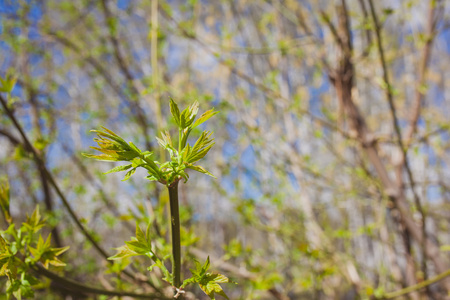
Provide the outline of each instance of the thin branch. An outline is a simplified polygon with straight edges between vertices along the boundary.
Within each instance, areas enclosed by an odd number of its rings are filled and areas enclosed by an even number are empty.
[[[78,217],[71,206],[59,187],[51,174],[46,167],[44,163],[31,143],[28,138],[26,134],[11,110],[9,108],[5,99],[0,94],[0,101],[2,106],[6,113],[13,123],[15,127],[19,132],[25,144],[30,150],[35,160],[43,166],[43,170],[48,178],[50,183],[62,201],[76,225],[85,236],[92,244],[97,251],[105,258],[108,258],[109,256],[100,246],[90,234],[80,221]]]
[[[96,179],[89,171],[89,170],[79,158],[71,151],[67,145],[63,144],[62,143],[62,147],[66,154],[70,156],[71,159],[80,172],[85,178],[99,193],[104,204],[106,208],[112,212],[114,216],[118,218],[120,217],[120,213],[117,208],[117,206],[112,199],[109,198],[102,185],[98,183]],[[134,233],[136,227],[128,221],[124,220],[123,224],[132,232]]]
[[[151,144],[147,133],[150,127],[149,122],[144,111],[140,105],[138,100],[130,99],[130,96],[125,93],[117,82],[113,78],[110,74],[110,72],[104,68],[100,62],[91,55],[83,55],[81,48],[71,41],[65,37],[53,31],[46,32],[42,32],[57,42],[78,54],[84,60],[100,74],[105,80],[108,85],[112,88],[114,92],[126,101],[130,108],[135,110],[136,114],[137,122],[140,126],[143,131],[146,142],[147,149],[151,149]],[[137,90],[132,90],[135,92]]]
[[[101,0],[102,5],[105,19],[109,29],[109,35],[108,37],[113,46],[113,54],[118,64],[120,69],[123,73],[128,82],[130,87],[135,94],[140,94],[139,93],[133,84],[134,78],[131,72],[127,63],[126,62],[119,45],[119,41],[115,32],[112,24],[115,17],[112,14],[108,6],[107,0]]]
[[[205,43],[196,36],[189,32],[185,29],[168,13],[163,10],[161,10],[165,17],[173,22],[181,33],[183,37],[187,38],[196,42],[206,51],[217,59],[218,63],[230,69],[231,72],[255,87],[269,96],[284,101],[282,102],[287,103],[291,101],[284,97],[278,92],[257,81],[257,80],[238,69],[228,60],[218,57],[216,53],[209,48]],[[300,113],[308,116],[315,122],[329,129],[339,133],[348,140],[354,139],[344,131],[339,128],[334,124],[326,120],[314,115],[309,111],[305,109],[298,108]]]
[[[442,255],[436,242],[423,234],[423,228],[418,227],[411,213],[404,191],[397,185],[393,183],[385,166],[381,158],[374,138],[372,133],[367,126],[366,122],[352,98],[352,90],[354,87],[354,83],[351,78],[353,66],[352,58],[344,56],[346,52],[342,50],[343,55],[340,59],[339,68],[333,73],[339,75],[332,78],[333,74],[329,74],[330,79],[335,87],[339,101],[346,106],[346,112],[349,116],[351,129],[355,131],[360,144],[377,173],[381,181],[384,188],[384,194],[393,201],[403,219],[404,225],[418,244],[423,244],[426,256],[433,261],[435,268],[438,272],[444,272],[447,268],[447,264],[445,259]],[[443,284],[444,288],[448,291],[450,290],[450,281],[446,280]]]
[[[53,196],[51,192],[48,180],[43,167],[45,163],[45,147],[42,149],[36,149],[37,153],[41,159],[41,161],[34,160],[38,171],[43,193],[44,202],[47,210],[53,213],[54,211],[54,203]],[[30,103],[33,127],[36,133],[37,138],[39,139],[43,137],[41,122],[41,112],[40,108],[38,104],[37,94],[32,86],[26,89],[28,102]],[[27,82],[31,82],[29,57],[26,54],[24,57],[23,69],[22,71]],[[52,233],[52,237],[57,247],[62,247],[62,243],[59,230],[57,226],[55,226],[51,229]]]
[[[58,196],[61,200],[64,206],[67,210],[72,219],[83,234],[89,241],[103,258],[105,258],[107,262],[112,264],[114,262],[107,259],[110,255],[108,255],[104,249],[97,243],[93,237],[87,230],[80,221],[78,217],[65,196],[59,187],[50,171],[46,167],[28,138],[22,127],[19,123],[11,109],[8,106],[6,101],[0,93],[0,102],[2,106],[6,113],[13,123],[15,127],[19,131],[27,150],[28,148],[35,160],[42,164],[44,173],[47,177],[50,184],[54,189]],[[135,278],[130,272],[124,271],[123,273],[134,280]],[[144,281],[149,284],[155,288],[150,282]]]
[[[9,132],[4,129],[0,128],[0,135],[2,135],[7,138],[8,138],[11,143],[12,144],[17,147],[17,146],[22,145],[22,144],[19,139]]]
[[[107,290],[98,288],[83,284],[67,278],[59,276],[59,275],[46,269],[38,264],[37,264],[32,267],[37,273],[46,277],[50,279],[61,287],[66,290],[84,294],[108,295],[111,296],[127,296],[140,299],[173,299],[167,297],[160,293],[153,293],[141,294],[123,291],[111,290]]]
[[[340,48],[344,49],[347,47],[344,47],[344,43],[341,38],[336,28],[331,21],[330,16],[323,11],[320,11],[320,14],[325,23],[328,27],[334,38],[336,42],[340,47]]]
[[[424,90],[424,87],[426,79],[426,74],[429,63],[431,56],[432,47],[435,39],[436,33],[436,29],[439,18],[436,17],[436,13],[438,9],[438,1],[434,0],[430,0],[428,16],[428,21],[426,35],[426,42],[422,53],[422,57],[419,65],[418,76],[418,80],[416,84],[415,96],[409,127],[406,132],[405,139],[406,148],[410,145],[413,136],[417,130],[417,122],[419,118],[422,105],[423,99],[426,93]],[[443,11],[444,7],[440,9]]]
[[[366,57],[369,52],[370,45],[372,44],[372,37],[371,30],[369,29],[364,30],[364,31],[366,35],[366,44],[367,42],[366,48],[363,52],[362,54],[363,58],[365,55]],[[359,3],[364,17],[364,22],[368,22],[369,17],[368,14],[366,6],[364,0],[358,0]]]
[[[385,295],[384,299],[390,299],[405,295],[419,290],[423,288],[425,288],[432,284],[436,283],[444,279],[449,276],[450,276],[450,269],[434,277],[427,280],[421,282],[412,286],[407,287],[398,291],[392,292]]]
[[[369,0],[370,9],[374,24],[376,36],[376,42],[379,54],[380,62],[382,67],[383,75],[383,79],[386,86],[384,89],[387,97],[393,124],[394,129],[398,140],[399,145],[402,151],[404,150],[398,118],[396,113],[396,109],[394,103],[392,90],[393,88],[389,78],[388,70],[383,47],[381,33],[381,27],[379,23],[377,15],[372,0]]]
[[[131,89],[134,95],[138,97],[143,94],[142,88],[135,79],[131,72],[130,68],[121,50],[119,40],[116,33],[113,28],[112,22],[115,18],[111,12],[108,6],[107,0],[103,0],[101,1],[105,18],[109,28],[109,33],[108,37],[113,46],[113,54],[119,66],[119,68],[124,75],[128,83],[129,88]],[[157,44],[154,42],[157,41],[157,17],[155,23],[154,17],[157,13],[157,0],[152,0],[152,47],[151,51],[152,59],[152,69],[153,77],[152,75],[155,103],[156,125],[159,132],[163,125],[160,106],[159,93],[157,87],[158,74],[157,65]],[[148,132],[149,128],[146,124],[147,122],[141,121],[147,149],[151,150],[151,145]],[[145,116],[140,116],[138,111],[138,118],[145,120]]]
[[[279,46],[254,47],[227,46],[216,43],[212,41],[207,41],[204,37],[203,42],[210,47],[219,48],[221,52],[226,52],[235,54],[256,55],[268,55],[274,53],[278,53],[282,51]],[[302,47],[302,46],[309,45],[314,43],[314,41],[308,40],[305,41],[304,38],[297,38],[299,39],[285,40],[287,50],[286,48],[287,53],[291,53],[291,50],[295,50]]]
[[[426,215],[420,199],[415,190],[414,180],[407,156],[407,150],[404,146],[399,123],[394,103],[392,90],[393,88],[389,78],[387,65],[384,54],[384,50],[382,42],[381,29],[375,9],[372,0],[368,0],[369,2],[370,9],[374,24],[376,37],[376,42],[383,73],[383,79],[386,86],[385,88],[386,96],[388,100],[390,110],[394,129],[397,139],[398,145],[402,154],[402,160],[399,166],[404,165],[411,187],[415,204],[421,216],[421,223],[423,240],[426,240],[427,233],[426,230]],[[422,271],[426,279],[427,272],[426,261],[426,245],[423,243],[421,247],[423,257],[422,266]],[[402,175],[401,172],[398,176],[398,181],[402,183]]]

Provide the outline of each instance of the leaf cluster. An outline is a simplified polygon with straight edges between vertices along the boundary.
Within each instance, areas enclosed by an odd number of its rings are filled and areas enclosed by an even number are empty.
[[[116,248],[117,252],[114,256],[107,258],[110,260],[119,260],[134,256],[146,256],[151,259],[154,263],[147,269],[151,272],[155,266],[161,270],[165,277],[163,279],[172,285],[173,277],[164,264],[164,260],[167,258],[160,259],[155,253],[153,249],[151,240],[150,235],[150,222],[145,233],[142,230],[137,224],[136,227],[136,237],[132,237],[130,241],[126,241],[124,245],[120,247]]]
[[[16,83],[17,79],[17,77],[15,76],[11,76],[4,78],[0,77],[0,92],[11,93]]]
[[[130,241],[126,241],[124,246],[116,248],[117,253],[113,256],[108,258],[110,260],[120,260],[135,256],[145,256],[151,259],[154,263],[147,270],[151,272],[154,267],[158,267],[162,272],[164,276],[163,280],[164,280],[173,286],[173,276],[165,266],[164,261],[169,257],[160,258],[156,255],[150,238],[150,223],[145,232],[136,224],[136,236],[132,237]],[[183,290],[187,285],[197,283],[202,290],[212,299],[215,299],[215,295],[217,294],[229,299],[219,284],[220,283],[235,283],[222,274],[207,272],[210,266],[210,260],[209,257],[203,266],[196,260],[196,269],[191,269],[192,277],[185,280],[179,290]]]
[[[42,218],[39,209],[38,205],[31,216],[27,216],[27,219],[18,230],[10,217],[8,230],[0,231],[0,276],[7,276],[8,278],[6,293],[9,299],[13,294],[17,299],[22,299],[22,297],[34,297],[33,286],[40,282],[30,274],[30,270],[35,264],[40,263],[47,269],[52,265],[58,267],[66,266],[58,257],[70,247],[56,248],[51,247],[51,237],[50,233],[45,242],[40,232],[42,228],[46,225],[46,221]],[[9,198],[1,198],[2,203],[1,207],[4,215],[9,212]],[[3,188],[0,193],[4,192]]]
[[[128,164],[115,167],[104,174],[124,171],[128,171],[123,180],[129,179],[135,172],[138,167],[146,169],[149,175],[145,177],[151,181],[157,181],[168,186],[182,178],[187,181],[190,176],[186,173],[186,169],[191,169],[210,176],[214,177],[211,173],[201,166],[194,164],[204,157],[209,151],[214,144],[211,132],[203,131],[198,139],[192,147],[187,141],[189,136],[193,129],[206,121],[217,113],[212,109],[205,112],[196,120],[199,108],[198,102],[194,103],[182,111],[180,111],[176,103],[171,98],[170,103],[170,111],[178,127],[179,134],[178,147],[176,148],[168,131],[161,132],[161,138],[156,137],[158,143],[163,149],[167,150],[170,156],[170,160],[162,163],[153,159],[153,153],[149,151],[143,152],[131,142],[128,143],[122,138],[112,131],[104,127],[100,130],[91,130],[99,137],[93,140],[97,142],[98,147],[90,147],[101,152],[101,154],[97,155],[85,153],[83,155],[90,158],[107,161],[126,161]]]
[[[182,287],[184,287],[190,283],[197,283],[203,291],[207,295],[212,299],[215,299],[215,294],[220,295],[225,298],[229,299],[223,290],[219,283],[235,283],[225,276],[221,274],[215,273],[211,273],[207,272],[210,266],[210,261],[209,256],[204,264],[202,265],[197,261],[195,261],[196,265],[196,269],[190,269],[192,276],[191,278],[184,280]]]
[[[206,130],[202,132],[197,140],[192,146],[188,143],[188,139],[193,129],[206,121],[217,113],[212,109],[205,112],[197,119],[199,105],[196,101],[181,112],[174,100],[170,99],[170,110],[178,129],[178,145],[174,144],[172,137],[168,131],[161,132],[161,137],[155,137],[159,145],[169,153],[170,157],[168,161],[161,163],[153,159],[153,153],[149,151],[143,152],[132,143],[128,143],[114,132],[104,127],[100,130],[93,130],[98,136],[95,140],[99,147],[92,147],[102,153],[98,155],[90,154],[83,154],[87,157],[107,161],[127,161],[126,165],[118,166],[105,173],[110,173],[122,171],[127,171],[124,181],[131,177],[138,167],[145,168],[149,174],[146,178],[152,181],[157,181],[169,187],[174,183],[183,178],[186,182],[189,177],[185,169],[191,169],[210,176],[214,177],[211,173],[201,166],[195,164],[208,153],[214,144],[212,133]],[[158,257],[155,253],[150,236],[150,222],[145,233],[136,224],[136,236],[125,242],[123,246],[116,248],[117,252],[110,260],[120,260],[135,256],[146,256],[154,262],[147,270],[152,271],[154,267],[158,267],[164,275],[163,279],[172,285],[177,292],[175,299],[182,293],[185,286],[195,282],[211,299],[215,299],[215,295],[220,295],[229,299],[222,289],[219,283],[231,282],[228,278],[220,274],[206,272],[210,265],[209,258],[203,266],[196,262],[197,268],[191,270],[193,276],[185,280],[180,288],[174,284],[174,275],[166,267],[164,262],[169,256],[162,258]]]

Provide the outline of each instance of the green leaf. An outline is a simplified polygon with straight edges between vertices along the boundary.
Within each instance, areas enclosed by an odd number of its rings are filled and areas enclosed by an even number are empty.
[[[39,239],[36,248],[29,247],[30,253],[34,256],[33,261],[40,261],[47,270],[50,264],[54,266],[60,267],[61,266],[65,266],[66,264],[60,260],[57,257],[69,249],[69,246],[58,248],[51,248],[51,235],[50,233],[45,242],[44,241],[41,235],[39,235]]]
[[[132,167],[132,164],[127,164],[129,165],[118,166],[102,174],[108,174],[116,172],[124,171],[127,170]]]
[[[11,76],[8,78],[4,79],[0,77],[0,92],[11,93],[14,88],[15,84],[16,84],[17,78],[16,76]]]
[[[130,161],[137,157],[141,156],[141,150],[132,143],[128,143],[123,139],[115,133],[108,129],[102,126],[103,131],[99,130],[90,130],[99,136],[93,140],[98,143],[98,147],[90,147],[103,153],[99,155],[95,155],[84,153],[83,154],[85,157],[108,161]]]
[[[160,268],[164,275],[163,279],[172,284],[172,276],[165,266],[163,262],[156,256],[152,249],[150,234],[151,224],[149,223],[148,227],[144,233],[138,225],[136,225],[136,237],[132,237],[130,241],[125,242],[125,245],[118,248],[116,248],[117,252],[114,256],[107,258],[110,260],[120,260],[129,257],[134,256],[145,255],[155,262],[147,269],[150,271],[155,267]]]
[[[84,156],[88,158],[91,158],[96,159],[102,161],[121,161],[118,158],[109,156],[110,155],[103,154],[97,155],[86,153],[80,153]],[[94,149],[96,148],[92,147],[90,147]]]
[[[118,250],[117,251],[117,253],[113,256],[109,257],[108,260],[120,260],[128,257],[141,255],[136,252],[132,250],[127,246],[122,246],[114,249]]]
[[[180,113],[179,109],[177,105],[172,98],[171,100],[170,98],[170,110],[172,115],[176,122],[179,127],[181,126],[180,117]]]
[[[4,276],[6,275],[10,281],[14,280],[17,276],[17,269],[19,265],[20,267],[20,261],[17,259],[12,255],[9,256],[9,257],[1,259],[0,262],[0,276]]]
[[[197,152],[192,153],[189,158],[189,161],[187,162],[191,163],[195,162],[203,158],[207,154],[214,144],[215,143],[213,143],[209,145]]]
[[[211,298],[209,299],[216,299],[215,297],[215,293],[216,294],[220,295],[229,300],[228,296],[226,295],[220,285],[216,283],[212,282],[208,282],[208,283],[204,285],[199,283],[200,288]]]
[[[215,294],[221,295],[223,298],[229,299],[223,290],[219,283],[234,283],[225,276],[221,274],[213,273],[206,273],[210,266],[210,261],[209,256],[203,266],[196,260],[196,269],[191,269],[193,277],[183,282],[183,287],[189,283],[198,283],[200,287],[211,299],[215,299]]]
[[[210,176],[214,178],[216,178],[215,176],[205,169],[203,167],[195,165],[188,164],[187,167],[188,168],[196,171]]]
[[[104,135],[103,136],[109,137],[117,141],[122,144],[125,144],[126,146],[126,143],[121,137],[111,130],[103,126],[100,127],[104,130],[104,132],[100,131],[93,130],[91,131],[96,132],[100,135]]]
[[[127,172],[124,178],[123,180],[122,178],[122,181],[126,181],[127,180],[135,173],[136,169],[137,168],[132,168],[131,170]]]
[[[182,138],[181,142],[182,148],[186,147],[188,136],[189,138],[189,135],[192,130],[192,128],[188,127],[190,128],[187,128],[183,129],[182,134]]]
[[[133,144],[135,143],[129,142],[128,144],[135,153],[141,153],[142,151],[135,145]],[[152,154],[152,152],[148,152],[151,154]]]
[[[16,259],[8,244],[6,240],[5,241],[1,235],[0,238],[0,276],[4,276],[6,275],[9,279],[10,281],[15,279],[17,275],[17,268],[20,264],[20,260],[19,262],[17,258]]]
[[[227,283],[232,282],[230,279],[225,276],[221,274],[211,274],[208,276],[208,280],[213,281],[217,283]]]
[[[34,298],[34,292],[32,289],[32,285],[35,285],[39,283],[37,279],[30,275],[25,273],[22,273],[20,279],[14,279],[9,282],[8,282],[6,291],[7,295],[7,299],[9,299],[12,294],[15,298],[19,300],[23,298],[21,297],[28,298]]]
[[[126,241],[124,246],[117,248],[119,252],[115,255],[109,259],[113,260],[114,259],[120,259],[126,257],[138,255],[145,255],[153,259],[156,255],[153,253],[152,246],[149,231],[145,234],[137,224],[136,227],[136,237],[133,237],[130,241]]]
[[[6,252],[7,252],[8,249],[7,244],[3,237],[0,234],[0,254],[2,254]]]
[[[196,101],[192,104],[181,113],[180,122],[180,127],[183,129],[189,127],[194,121],[199,109],[199,103]]]
[[[204,131],[196,142],[192,148],[188,148],[188,150],[185,154],[185,160],[189,163],[193,163],[199,160],[205,156],[209,151],[214,144],[213,140],[215,139],[211,138],[212,132]]]
[[[161,132],[161,135],[162,139],[159,139],[157,136],[156,138],[158,142],[162,147],[168,151],[169,151],[171,157],[173,157],[175,156],[177,152],[173,145],[169,132],[165,131],[167,132]]]
[[[10,213],[10,191],[8,179],[4,178],[0,180],[0,207],[4,216],[6,221],[11,224],[12,220]]]
[[[147,269],[151,272],[152,271],[154,267],[158,267],[162,271],[164,276],[165,277],[161,278],[170,284],[173,284],[173,276],[168,270],[165,266],[163,262],[159,259],[155,257],[154,261],[156,262]]]
[[[194,128],[208,120],[210,118],[220,112],[216,111],[214,111],[214,108],[203,113],[195,122],[192,126],[192,128]]]
[[[41,217],[39,209],[39,205],[37,205],[31,217],[27,215],[27,221],[23,223],[23,227],[24,226],[26,231],[28,231],[32,233],[36,233],[37,232],[44,226],[45,226],[45,219],[41,219]]]
[[[8,283],[6,291],[8,296],[7,300],[8,299],[10,299],[10,295],[12,294],[19,300],[21,300],[20,287],[20,281],[18,280],[12,280],[9,282]],[[19,293],[16,292],[20,291],[19,292]]]

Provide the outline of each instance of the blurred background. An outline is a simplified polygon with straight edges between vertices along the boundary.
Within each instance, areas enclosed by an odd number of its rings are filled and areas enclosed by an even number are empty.
[[[22,222],[38,203],[52,227],[53,244],[71,247],[62,259],[69,265],[59,273],[79,282],[109,289],[126,289],[143,293],[157,290],[170,293],[157,270],[150,275],[147,260],[131,259],[127,268],[152,285],[119,278],[105,259],[134,234],[135,222],[144,228],[150,221],[155,244],[162,253],[170,253],[170,229],[167,217],[168,195],[162,186],[145,180],[145,172],[138,172],[129,180],[122,183],[123,174],[104,175],[115,163],[96,162],[80,155],[84,152],[92,152],[94,134],[88,131],[105,126],[126,139],[162,158],[154,136],[174,126],[169,109],[170,96],[183,108],[197,99],[201,112],[213,108],[221,112],[200,127],[194,135],[205,129],[214,131],[215,145],[202,163],[217,179],[191,171],[189,183],[180,185],[183,253],[203,262],[209,254],[213,268],[239,283],[222,285],[231,299],[367,299],[421,282],[449,270],[450,174],[450,19],[448,2],[435,0],[385,1],[363,0],[315,1],[311,0],[131,1],[124,0],[28,1],[0,0],[0,78],[17,77],[11,105],[19,127],[0,109],[0,176],[8,176],[11,186],[11,215]],[[49,283],[37,291],[37,299],[111,299],[89,294],[68,292],[61,284]],[[407,296],[403,299],[443,299],[450,291],[449,277]],[[200,289],[189,289],[185,299],[207,299]],[[41,159],[35,158],[17,128],[21,127]],[[187,261],[182,267],[187,278],[191,266]],[[87,235],[100,245],[95,248]]]

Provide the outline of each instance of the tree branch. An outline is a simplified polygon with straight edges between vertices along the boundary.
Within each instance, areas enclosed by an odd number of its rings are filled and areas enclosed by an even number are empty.
[[[392,292],[385,295],[384,299],[390,299],[405,295],[419,290],[423,288],[425,288],[432,284],[436,283],[444,279],[449,276],[450,276],[450,269],[440,274],[427,280],[421,282],[412,286],[407,287],[398,291]]]
[[[411,144],[412,136],[416,133],[417,129],[417,122],[419,118],[423,99],[426,93],[424,90],[424,87],[426,79],[426,74],[428,66],[431,56],[432,47],[435,39],[436,33],[436,28],[439,18],[435,15],[438,10],[438,3],[442,2],[439,0],[430,0],[429,6],[427,27],[426,34],[426,42],[422,53],[422,57],[419,65],[418,76],[418,80],[416,84],[415,93],[415,97],[414,101],[408,130],[406,131],[405,138],[405,143],[407,148]],[[444,9],[442,6],[441,13]]]
[[[415,190],[415,183],[407,156],[407,150],[403,143],[400,127],[394,103],[392,90],[393,88],[389,78],[388,70],[385,58],[381,35],[381,28],[372,0],[368,0],[369,2],[370,10],[374,23],[376,38],[376,42],[383,73],[383,78],[385,85],[385,91],[388,101],[392,119],[394,131],[396,135],[398,144],[402,155],[402,158],[398,165],[399,169],[403,165],[405,168],[411,187],[415,204],[421,216],[421,223],[423,239],[426,240],[427,233],[426,230],[426,215],[420,199]],[[426,258],[426,253],[425,244],[420,244],[423,256],[422,269],[425,279],[427,275]],[[400,188],[403,184],[402,174],[401,170],[397,176],[397,180]]]
[[[332,82],[335,87],[339,100],[345,107],[345,111],[349,117],[350,121],[350,127],[356,132],[358,141],[375,169],[381,181],[384,188],[384,193],[393,201],[401,216],[405,226],[408,231],[418,244],[424,244],[425,254],[434,264],[437,271],[442,272],[447,269],[447,264],[435,242],[422,233],[423,228],[418,227],[412,216],[403,190],[397,185],[393,183],[381,158],[380,158],[376,144],[372,134],[366,124],[365,120],[354,102],[352,98],[352,90],[355,86],[351,76],[353,68],[351,57],[346,56],[346,51],[342,50],[342,56],[341,56],[338,69],[333,74],[337,74]],[[450,291],[450,281],[444,281],[444,285],[447,291]]]
[[[33,266],[33,270],[39,274],[44,276],[50,279],[55,283],[60,286],[62,289],[79,293],[86,294],[106,295],[113,296],[127,296],[140,299],[173,299],[167,297],[160,293],[155,293],[141,294],[123,291],[111,290],[107,290],[98,288],[83,284],[67,278],[59,276],[59,275],[46,269],[40,265],[37,264]]]
[[[37,161],[41,164],[50,184],[54,189],[57,194],[61,200],[64,206],[67,210],[70,216],[76,225],[83,234],[89,241],[97,251],[107,262],[112,264],[114,262],[106,259],[111,255],[108,255],[104,249],[97,243],[93,237],[87,230],[80,221],[78,217],[65,196],[62,192],[55,180],[52,174],[48,170],[31,143],[28,138],[22,127],[19,123],[11,109],[9,109],[6,101],[0,93],[0,102],[2,106],[6,113],[13,123],[15,127],[19,132],[23,140],[25,145],[29,150],[36,161]],[[135,278],[130,272],[124,271],[123,273],[129,277],[135,279]],[[153,288],[153,283],[145,282],[150,284]]]

